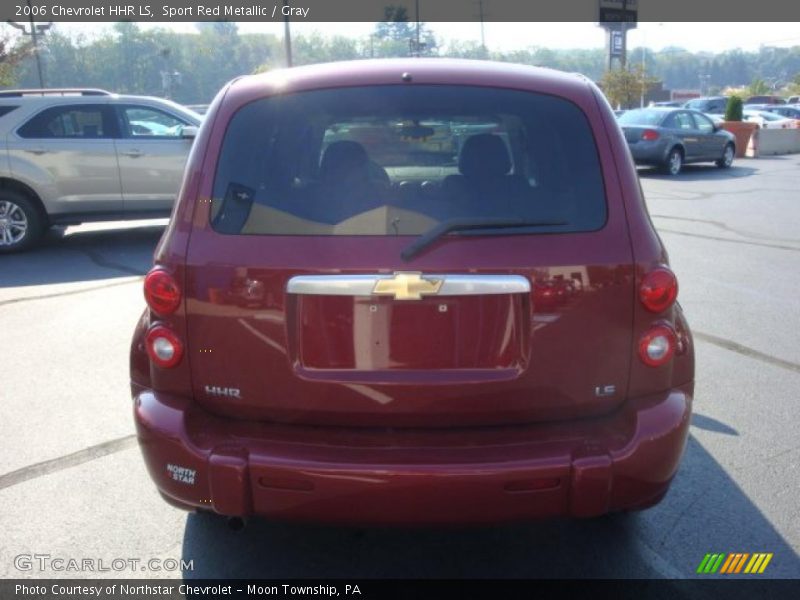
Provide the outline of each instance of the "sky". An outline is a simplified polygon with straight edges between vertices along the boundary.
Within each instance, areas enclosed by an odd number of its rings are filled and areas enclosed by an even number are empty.
[[[643,45],[656,50],[671,46],[679,46],[691,51],[721,51],[736,48],[751,51],[763,46],[787,46],[800,45],[800,23],[649,23],[639,23],[637,28],[629,33],[628,43],[631,48]],[[490,50],[507,51],[537,46],[559,49],[581,48],[590,49],[604,46],[604,31],[593,23],[582,22],[568,23],[511,23],[488,22],[483,25],[486,44]],[[298,33],[317,31],[327,34],[367,38],[374,28],[374,24],[365,22],[351,23],[302,23],[294,22],[291,31]],[[429,23],[428,27],[435,33],[438,40],[481,40],[481,27],[479,22],[462,23]],[[258,23],[237,23],[242,33],[267,32],[282,36],[283,24],[279,22],[262,22]],[[96,23],[60,23],[56,26],[63,32],[81,33],[90,36],[103,32]],[[142,28],[167,27],[179,32],[195,32],[194,23],[141,23]],[[103,24],[106,30],[112,24]]]

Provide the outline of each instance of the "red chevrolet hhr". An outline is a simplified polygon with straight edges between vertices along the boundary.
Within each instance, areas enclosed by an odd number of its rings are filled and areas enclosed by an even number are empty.
[[[131,380],[138,439],[149,472],[163,498],[181,508],[210,510],[222,515],[349,523],[478,523],[563,515],[585,517],[652,506],[664,496],[678,468],[688,435],[694,380],[693,342],[676,297],[678,286],[663,245],[651,223],[625,139],[599,89],[583,76],[524,66],[441,59],[355,61],[312,66],[235,79],[216,96],[195,142],[174,212],[144,283],[147,307],[136,328],[131,349]]]

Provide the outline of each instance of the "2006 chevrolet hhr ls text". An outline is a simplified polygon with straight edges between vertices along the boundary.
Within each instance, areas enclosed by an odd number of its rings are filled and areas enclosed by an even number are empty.
[[[132,342],[131,377],[138,439],[151,476],[164,499],[182,508],[211,510],[222,515],[349,523],[478,523],[563,515],[585,517],[652,506],[664,496],[678,468],[688,435],[694,380],[693,342],[677,299],[677,282],[648,214],[626,142],[601,92],[584,77],[538,68],[468,61],[413,59],[317,65],[240,78],[227,85],[213,102],[190,154],[177,204],[144,283],[147,305]]]

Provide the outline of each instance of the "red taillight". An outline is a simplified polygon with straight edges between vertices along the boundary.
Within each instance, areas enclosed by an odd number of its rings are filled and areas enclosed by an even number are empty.
[[[180,304],[181,298],[180,290],[173,276],[161,267],[154,267],[146,276],[144,282],[144,293],[147,304],[154,312],[160,315],[168,315],[174,313]]]
[[[665,267],[659,267],[645,274],[640,285],[639,292],[640,299],[645,308],[654,313],[659,313],[664,311],[670,307],[674,302],[678,293],[678,283],[676,278],[672,271]]]
[[[170,329],[163,325],[154,325],[147,333],[145,339],[146,350],[151,361],[161,368],[169,368],[173,367],[179,363],[182,357],[183,351],[183,345],[175,333]]]
[[[675,352],[677,344],[677,337],[674,331],[668,325],[656,325],[651,328],[640,338],[639,345],[639,355],[642,361],[647,365],[653,367],[657,367],[663,365],[671,359]]]
[[[654,141],[660,138],[659,133],[655,130],[650,129],[646,129],[642,132],[641,139],[647,141]]]

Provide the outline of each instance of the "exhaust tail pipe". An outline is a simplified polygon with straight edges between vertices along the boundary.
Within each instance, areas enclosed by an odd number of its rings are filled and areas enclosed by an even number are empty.
[[[247,523],[247,522],[244,518],[236,516],[231,516],[233,517],[228,517],[227,522],[228,528],[232,531],[240,531],[244,529]]]
[[[232,531],[240,531],[244,529],[247,523],[247,522],[244,518],[236,516],[231,516],[233,517],[228,517],[227,522],[228,528]]]

